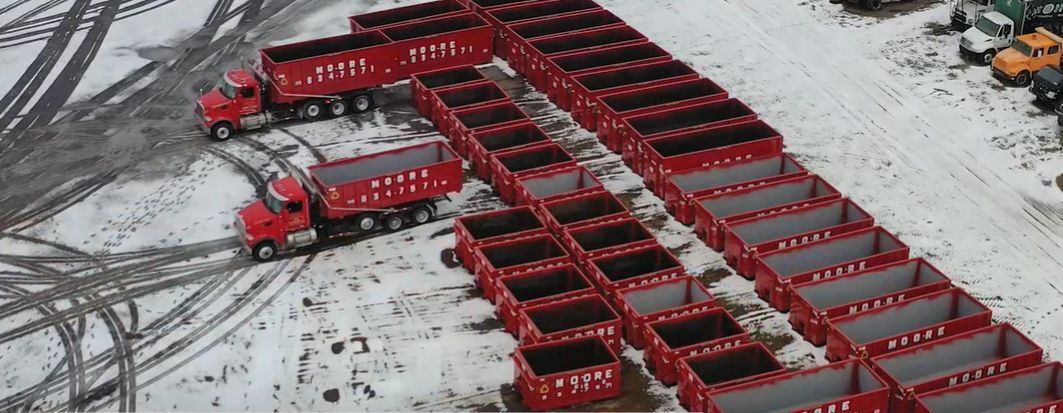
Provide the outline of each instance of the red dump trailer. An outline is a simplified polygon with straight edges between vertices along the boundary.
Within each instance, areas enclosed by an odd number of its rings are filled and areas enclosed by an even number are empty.
[[[434,106],[430,118],[436,125],[441,134],[448,136],[449,125],[446,121],[450,113],[458,110],[510,101],[510,98],[494,81],[486,81],[440,89],[432,90]]]
[[[462,187],[461,159],[443,142],[431,142],[310,166],[304,174],[300,168],[290,167],[289,176],[269,181],[264,200],[253,202],[238,213],[235,225],[245,246],[256,260],[267,261],[279,253],[315,244],[320,241],[379,230],[397,231],[408,225],[419,225],[432,220],[436,212],[436,203],[450,193],[460,191]]]
[[[462,157],[467,155],[466,142],[471,139],[472,134],[484,130],[527,122],[531,119],[509,99],[497,103],[481,105],[451,112],[447,120],[448,124],[446,128],[451,144]]]
[[[778,153],[755,157],[738,161],[706,166],[669,173],[663,185],[654,186],[659,196],[665,200],[665,208],[680,222],[686,225],[694,224],[694,199],[741,189],[754,187],[794,177],[808,175],[806,169],[787,154]]]
[[[540,216],[552,233],[559,237],[567,229],[573,228],[632,217],[633,215],[615,195],[607,191],[597,191],[591,193],[569,197],[541,203],[538,208]]]
[[[470,10],[457,0],[436,0],[409,6],[388,9],[376,12],[366,13],[348,17],[352,33],[381,29],[396,25],[440,17],[445,17],[468,12]]]
[[[603,292],[604,296],[612,303],[617,303],[615,292],[620,289],[640,285],[645,285],[675,278],[686,275],[685,269],[679,261],[665,248],[659,245],[655,245],[613,255],[592,259],[584,268],[585,273]]]
[[[805,339],[818,346],[826,343],[826,324],[828,319],[856,313],[914,298],[952,287],[950,279],[922,258],[906,260],[875,267],[834,278],[828,278],[802,284],[793,288],[789,321],[796,331],[803,334]]]
[[[498,278],[508,275],[545,268],[559,266],[571,262],[569,255],[559,243],[550,235],[539,235],[508,240],[476,247],[473,252],[476,281],[484,293],[485,298],[493,303],[496,296],[495,285]]]
[[[824,413],[832,412],[873,413],[886,413],[889,405],[889,390],[885,383],[863,362],[856,359],[779,375],[709,392],[706,399],[706,413],[758,413],[773,412]]]
[[[644,332],[645,348],[643,356],[647,363],[647,367],[654,371],[655,377],[665,385],[674,385],[677,381],[676,364],[680,358],[734,347],[751,341],[749,333],[723,308],[714,308],[709,310],[647,323]]]
[[[615,132],[624,118],[684,105],[724,100],[729,97],[729,93],[709,78],[697,78],[647,86],[623,92],[604,94],[597,98],[596,109],[598,124],[596,128],[597,136],[610,150],[619,153],[622,148],[619,135]]]
[[[470,164],[480,179],[490,182],[492,178],[492,170],[489,163],[491,156],[512,150],[526,149],[551,143],[550,137],[538,126],[534,122],[530,121],[517,123],[495,128],[490,128],[473,133],[467,144],[467,153]]]
[[[649,40],[642,34],[629,26],[624,25],[550,36],[529,41],[526,47],[525,65],[529,68],[526,72],[528,82],[539,91],[546,92],[551,88],[554,80],[547,72],[550,71],[549,59],[554,57],[605,48],[645,43]]]
[[[718,251],[722,251],[724,238],[723,224],[749,218],[763,216],[841,198],[840,192],[828,183],[815,175],[807,175],[760,186],[695,199],[695,233],[705,241],[706,245]]]
[[[484,18],[497,30],[498,38],[495,44],[494,54],[503,59],[507,59],[512,33],[507,30],[508,25],[550,17],[559,16],[593,10],[602,8],[592,0],[545,0],[486,10],[483,14]]]
[[[589,11],[552,17],[548,17],[510,25],[505,27],[508,49],[506,59],[511,68],[519,74],[526,75],[527,66],[525,58],[529,50],[528,41],[560,34],[625,25],[624,21],[605,9],[595,9]],[[540,67],[534,70],[542,70]]]
[[[655,245],[657,241],[653,234],[636,218],[627,219],[600,223],[566,230],[558,238],[573,256],[576,263],[582,265],[590,259],[617,253],[629,249]]]
[[[598,294],[555,301],[519,310],[520,320],[519,339],[522,344],[531,344],[594,335],[601,336],[612,351],[620,355],[621,346],[622,321],[609,304]]]
[[[597,294],[593,285],[574,264],[567,263],[560,266],[540,269],[501,277],[497,280],[496,298],[497,312],[504,326],[505,330],[515,335],[519,333],[519,310],[529,307],[565,299]]]
[[[724,224],[722,230],[724,234],[724,259],[735,268],[737,274],[752,280],[754,273],[755,255],[779,249],[803,244],[873,226],[875,219],[848,198],[841,198],[772,214],[758,216],[740,220],[731,220]]]
[[[513,356],[516,365],[514,389],[519,392],[524,406],[533,411],[549,411],[573,405],[617,397],[621,395],[621,365],[617,356],[599,336],[592,336],[518,347]]]
[[[602,95],[626,91],[648,86],[681,80],[698,79],[701,75],[678,59],[665,62],[657,62],[634,65],[625,65],[625,67],[574,75],[570,79],[570,90],[571,112],[574,120],[582,127],[590,131],[594,131],[598,125],[597,110],[597,97]]]
[[[991,321],[991,310],[958,287],[870,310],[828,320],[826,356],[828,360],[839,360],[850,357],[868,358],[888,353],[916,345],[935,341],[989,325]]]
[[[648,144],[651,140],[667,138],[671,141],[703,142],[690,149],[675,148],[685,153],[711,149],[715,147],[771,139],[781,143],[782,136],[764,122],[754,122],[757,118],[757,114],[742,102],[734,98],[726,100],[675,107],[626,118],[622,122],[619,129],[622,147],[621,151],[622,159],[639,175],[650,161],[644,158],[644,154],[648,152]],[[726,142],[713,144],[712,140],[706,141],[705,131],[711,131],[711,136]],[[720,161],[731,159],[717,155],[713,157]],[[706,162],[699,162],[685,168],[700,166]],[[736,126],[723,130],[722,126]]]
[[[515,201],[517,205],[530,205],[537,207],[543,203],[559,199],[597,192],[604,190],[603,185],[598,178],[583,166],[576,166],[563,169],[559,169],[516,178],[516,194]]]
[[[633,348],[640,349],[644,346],[644,328],[647,323],[708,310],[716,306],[715,299],[701,283],[691,276],[683,276],[676,278],[617,290],[618,310],[624,318],[625,339]]]
[[[475,248],[485,245],[515,239],[546,234],[547,229],[538,217],[529,207],[517,207],[512,208],[459,217],[455,219],[454,230],[456,240],[455,249],[455,255],[465,268],[471,271],[475,271],[473,252]]]
[[[410,84],[412,98],[415,106],[419,113],[431,120],[435,97],[430,93],[432,90],[468,84],[487,80],[485,76],[472,65],[462,65],[412,74]]]
[[[672,60],[672,56],[659,46],[651,42],[638,41],[636,42],[625,42],[618,45],[589,49],[583,49],[572,52],[551,54],[549,58],[537,60],[543,62],[526,76],[539,90],[545,91],[549,100],[555,103],[562,109],[568,111],[572,109],[571,93],[573,77],[583,74],[649,63],[660,63]]]
[[[1057,361],[1049,364],[1045,364],[1014,371],[987,379],[971,382],[951,388],[943,389],[918,396],[914,413],[949,413],[953,412],[976,413],[1053,413],[1063,410],[1063,364]]]
[[[909,247],[889,232],[877,226],[825,239],[757,255],[754,287],[758,296],[766,300],[776,309],[783,312],[789,312],[793,287],[808,282],[836,276],[906,259],[909,254]]]
[[[678,378],[677,395],[681,405],[691,412],[705,412],[705,400],[708,392],[785,373],[786,369],[762,343],[754,341],[727,349],[681,358],[676,364]]]
[[[913,411],[916,395],[980,380],[1013,371],[1037,365],[1042,362],[1043,350],[1035,343],[1009,324],[1000,324],[975,330],[939,341],[925,344],[871,359],[870,364],[890,386],[893,392],[892,411],[907,413]]]
[[[508,203],[514,203],[517,199],[517,180],[523,177],[551,171],[566,169],[575,166],[576,162],[566,150],[558,144],[552,142],[547,144],[497,153],[490,156],[488,161],[491,171],[491,180],[493,188],[498,192],[502,201]]]

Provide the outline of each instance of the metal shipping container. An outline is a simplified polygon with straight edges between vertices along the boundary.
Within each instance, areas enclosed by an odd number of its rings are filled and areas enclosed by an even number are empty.
[[[547,229],[536,214],[529,207],[512,208],[462,216],[455,219],[454,229],[456,241],[455,248],[455,256],[467,270],[474,271],[473,250],[477,247],[497,242],[533,236],[547,234]]]
[[[552,142],[547,144],[501,152],[490,155],[488,161],[491,171],[491,180],[492,186],[499,194],[502,201],[511,204],[515,202],[517,197],[517,180],[522,177],[529,176],[545,172],[559,170],[574,167],[577,163],[564,148]]]
[[[495,284],[497,279],[503,276],[545,268],[558,266],[571,262],[569,255],[553,236],[546,234],[503,241],[476,247],[473,252],[474,257],[476,282],[484,293],[484,297],[493,303],[496,297]]]
[[[621,155],[623,160],[637,173],[641,174],[648,161],[642,157],[649,152],[649,141],[658,138],[669,137],[668,141],[678,140],[686,143],[669,146],[676,155],[698,152],[724,146],[766,139],[777,139],[781,146],[781,135],[765,123],[761,122],[755,123],[749,122],[757,119],[756,113],[738,99],[732,98],[726,100],[673,107],[623,119],[619,129],[622,145]],[[685,169],[727,160],[736,160],[732,157],[713,156],[713,160],[697,162],[698,158],[692,159],[695,163],[686,165]],[[702,133],[688,134],[680,133],[710,130],[714,131],[710,136],[715,139],[707,140]],[[739,124],[742,126],[726,129],[717,127]],[[674,167],[657,164],[666,169],[679,170]],[[688,149],[684,145],[695,145]],[[672,156],[667,153],[661,156]],[[723,142],[715,143],[718,139]]]
[[[482,15],[488,10],[506,7],[519,4],[536,2],[541,0],[460,0],[465,2],[466,7],[475,12]]]
[[[755,157],[739,161],[705,166],[669,173],[663,185],[654,186],[656,193],[664,199],[666,209],[680,222],[686,225],[694,224],[694,199],[698,198],[761,185],[808,174],[807,170],[787,154],[778,153]]]
[[[430,118],[442,135],[448,136],[448,129],[449,125],[446,121],[451,112],[480,105],[486,105],[507,101],[511,99],[494,81],[487,81],[453,87],[436,89],[430,92],[435,95],[431,100],[434,104]]]
[[[734,347],[751,341],[749,334],[724,308],[715,308],[678,317],[655,321],[646,324],[644,334],[645,346],[643,356],[648,368],[652,370],[658,380],[667,385],[671,385],[677,382],[676,364],[680,358]]]
[[[513,35],[504,28],[512,24],[553,16],[558,16],[602,8],[592,0],[546,0],[487,10],[483,13],[484,18],[496,29],[499,38],[495,45],[494,52],[499,58],[506,59],[508,55],[508,47]]]
[[[632,217],[633,215],[615,195],[607,191],[597,191],[597,192],[541,203],[538,209],[540,216],[552,233],[559,236],[565,229],[576,228],[587,225]]]
[[[545,202],[557,199],[601,191],[603,191],[603,185],[589,170],[581,166],[549,171],[527,176],[521,176],[516,179],[516,194],[515,201],[517,205],[528,205],[537,206]]]
[[[597,110],[597,96],[631,90],[652,85],[681,80],[697,79],[701,75],[678,59],[665,62],[646,63],[635,65],[627,65],[621,68],[594,71],[589,73],[574,75],[570,78],[570,88],[571,112],[574,120],[582,127],[590,131],[594,131],[598,125]],[[720,112],[707,112],[700,115],[712,117]]]
[[[860,312],[950,288],[951,280],[922,258],[916,258],[875,267],[834,278],[828,278],[802,284],[793,288],[789,320],[795,331],[802,333],[805,339],[817,346],[826,344],[826,323],[828,319]]]
[[[619,355],[621,350],[621,339],[622,321],[609,304],[598,294],[560,300],[529,307],[519,310],[520,325],[519,340],[521,344],[531,344],[594,335],[601,336],[612,351]]]
[[[567,263],[560,266],[547,268],[505,276],[498,279],[496,287],[496,310],[505,330],[515,335],[519,333],[519,310],[525,308],[564,299],[597,294],[595,288],[575,265]]]
[[[616,290],[618,310],[624,319],[625,340],[637,350],[644,347],[644,327],[646,323],[708,310],[716,306],[715,299],[701,283],[691,276],[683,276],[677,278]]]
[[[572,255],[576,263],[581,265],[590,259],[611,254],[630,249],[656,245],[658,240],[635,217],[622,220],[601,223],[564,230],[559,239]]]
[[[1007,373],[997,376],[919,395],[916,404],[915,413],[949,413],[953,412],[976,413],[1049,413],[1063,411],[1063,363],[1054,362]]]
[[[385,28],[414,21],[448,16],[468,12],[467,8],[457,0],[436,0],[409,6],[392,8],[376,12],[362,14],[348,17],[352,33]]]
[[[467,156],[466,143],[474,132],[526,122],[531,119],[510,100],[497,103],[477,106],[451,112],[446,122],[450,123],[446,127],[451,144],[462,157]]]
[[[651,42],[641,42],[611,46],[552,55],[548,58],[538,60],[541,64],[528,73],[529,82],[533,83],[538,89],[546,92],[548,99],[555,103],[562,109],[568,111],[572,110],[571,90],[573,77],[592,72],[622,68],[640,64],[669,62],[673,57],[659,46]]]
[[[678,378],[677,395],[681,405],[691,412],[704,412],[706,396],[708,392],[785,373],[786,369],[762,343],[754,341],[727,349],[680,358],[676,365]]]
[[[616,302],[615,291],[623,288],[654,283],[686,275],[685,269],[667,249],[659,245],[655,245],[614,255],[593,259],[583,268],[586,275],[602,290],[605,297],[612,303]]]
[[[885,354],[916,345],[935,341],[989,325],[991,321],[991,310],[961,289],[952,288],[859,313],[828,320],[826,356],[828,360],[838,360],[853,356],[864,358]]]
[[[430,118],[434,106],[433,97],[430,91],[435,89],[454,86],[486,80],[485,76],[472,65],[462,65],[458,66],[412,74],[410,84],[412,98],[419,113],[423,116]]]
[[[526,56],[530,49],[527,41],[559,34],[576,32],[607,27],[621,26],[625,24],[623,20],[603,8],[589,11],[553,17],[548,17],[505,26],[503,30],[507,32],[506,36],[508,49],[506,59],[511,68],[519,74],[526,76],[527,71]]]
[[[621,367],[619,359],[598,336],[594,336],[518,347],[513,355],[516,366],[514,389],[520,393],[523,405],[533,411],[546,411],[583,403],[617,397],[621,394]]]
[[[528,41],[526,48],[525,65],[531,69],[526,71],[528,82],[539,91],[549,93],[548,89],[553,87],[553,79],[548,76],[549,67],[548,60],[553,57],[605,48],[647,43],[648,39],[642,34],[629,26],[624,25],[551,36]]]
[[[684,105],[724,100],[729,97],[729,93],[710,79],[700,78],[673,82],[602,95],[597,98],[597,113],[598,123],[596,130],[598,139],[614,152],[620,153],[622,149],[620,137],[616,130],[624,118]]]
[[[379,31],[395,42],[399,79],[406,78],[411,74],[456,65],[489,63],[492,59],[491,50],[495,34],[489,25],[478,15],[468,13],[451,16],[413,22],[385,28]]]
[[[710,392],[706,399],[706,413],[756,413],[777,412],[824,413],[829,412],[886,413],[889,405],[889,388],[863,361],[849,360],[841,362],[766,378]]]
[[[500,127],[481,130],[473,133],[467,144],[467,152],[470,165],[480,179],[490,182],[492,178],[492,170],[489,164],[490,156],[510,150],[525,149],[552,143],[550,137],[538,126],[534,122],[530,121],[511,124]]]

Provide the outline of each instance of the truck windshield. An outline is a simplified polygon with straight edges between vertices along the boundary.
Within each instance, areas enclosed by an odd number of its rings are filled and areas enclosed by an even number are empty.
[[[1000,26],[987,18],[981,17],[976,23],[977,29],[991,37],[996,37]]]
[[[1030,56],[1032,53],[1032,48],[1027,44],[1021,41],[1015,41],[1011,46],[1025,56]]]
[[[230,99],[235,98],[235,87],[228,82],[224,80],[219,88],[219,89],[222,94],[226,97]]]
[[[266,196],[263,201],[266,207],[275,214],[279,214],[283,206],[283,201],[273,196],[273,193],[267,192]]]

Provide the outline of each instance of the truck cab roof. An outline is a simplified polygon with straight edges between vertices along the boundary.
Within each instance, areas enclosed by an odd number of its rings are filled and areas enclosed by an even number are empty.
[[[1007,24],[1013,24],[1012,20],[1005,15],[999,12],[995,11],[990,11],[992,12],[987,12],[982,15],[985,18],[1000,26]]]
[[[1042,34],[1034,32],[1036,33],[1031,33],[1020,36],[1017,39],[1027,44],[1032,48],[1046,47],[1059,44],[1054,40]]]
[[[227,72],[225,78],[232,84],[237,87],[245,87],[251,84],[253,80],[253,76],[246,71],[242,70],[233,70]]]

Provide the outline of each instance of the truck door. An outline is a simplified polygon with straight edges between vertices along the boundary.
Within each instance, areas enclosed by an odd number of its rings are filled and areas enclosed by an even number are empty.
[[[999,30],[999,34],[995,37],[994,42],[994,46],[997,50],[1001,50],[1006,48],[1010,46],[1013,40],[1012,25],[1010,24],[1006,24],[1001,26]]]
[[[1051,66],[1055,68],[1059,68],[1060,60],[1060,45],[1054,45],[1048,47],[1048,49],[1044,63],[1041,67],[1042,68],[1045,66]]]
[[[309,227],[308,211],[305,204],[305,201],[289,201],[286,205],[283,213],[284,215],[282,219],[285,224],[286,232],[291,232],[303,230]]]
[[[238,106],[240,109],[240,115],[247,115],[257,113],[260,111],[261,104],[258,94],[258,88],[253,86],[246,86],[240,88],[237,95]]]

